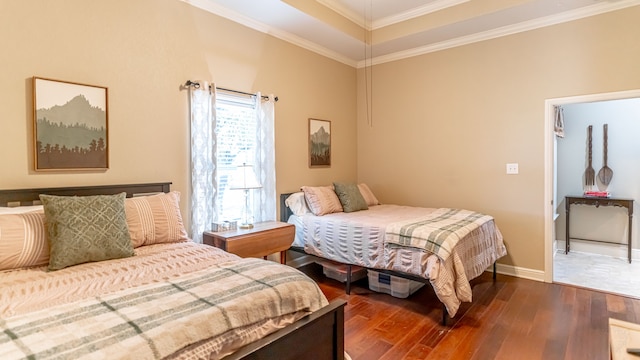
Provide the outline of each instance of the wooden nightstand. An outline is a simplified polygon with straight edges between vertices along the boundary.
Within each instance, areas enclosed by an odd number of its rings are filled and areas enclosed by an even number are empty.
[[[255,223],[253,229],[240,229],[218,232],[205,231],[203,234],[203,243],[220,248],[228,252],[236,254],[242,257],[262,257],[266,259],[267,255],[280,252],[280,263],[286,264],[286,250],[288,250],[293,242],[295,234],[295,229],[294,225],[282,222],[270,221],[272,222],[265,222]]]

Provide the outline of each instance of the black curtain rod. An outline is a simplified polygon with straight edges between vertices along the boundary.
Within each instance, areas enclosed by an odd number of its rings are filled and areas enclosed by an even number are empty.
[[[218,87],[216,87],[216,89],[245,95],[252,96],[258,96],[255,94],[249,93],[241,91],[224,88]],[[200,84],[198,82],[194,82],[190,80],[188,80],[185,84],[186,87],[192,86],[196,88],[200,88]],[[267,100],[269,99],[269,96],[261,95],[262,99]],[[278,97],[276,95],[273,99],[277,102],[278,101]]]

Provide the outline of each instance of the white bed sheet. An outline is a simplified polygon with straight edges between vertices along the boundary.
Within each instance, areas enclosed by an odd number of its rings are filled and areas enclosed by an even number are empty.
[[[433,254],[418,249],[384,246],[385,227],[392,222],[409,219],[418,219],[428,215],[437,209],[394,205],[376,205],[366,210],[349,213],[336,213],[319,216],[308,214],[301,216],[291,216],[288,222],[296,225],[296,237],[293,245],[303,247],[306,253],[336,261],[370,268],[387,269],[407,273],[429,279],[438,297],[446,306],[450,315],[454,316],[461,302],[471,302],[470,280],[478,276],[495,261],[506,254],[503,238],[494,221],[490,221],[460,241],[447,261],[443,261]]]

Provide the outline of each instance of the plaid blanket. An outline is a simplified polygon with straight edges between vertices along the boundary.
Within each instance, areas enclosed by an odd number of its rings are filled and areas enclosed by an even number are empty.
[[[312,312],[328,304],[327,300],[313,281],[297,270],[268,261],[253,259],[246,259],[239,261],[228,262],[217,267],[192,273],[161,282],[115,292],[109,295],[56,306],[42,310],[0,319],[0,359],[161,359],[199,341],[220,335],[233,328],[242,327],[297,312]]]
[[[422,219],[414,219],[392,223],[387,226],[385,230],[385,243],[397,246],[403,246],[423,249],[438,256],[445,261],[450,255],[454,246],[465,236],[485,223],[493,220],[493,217],[472,211],[446,208],[440,208],[428,216]]]

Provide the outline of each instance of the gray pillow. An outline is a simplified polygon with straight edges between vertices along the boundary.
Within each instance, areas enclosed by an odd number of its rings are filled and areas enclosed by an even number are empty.
[[[80,196],[65,196],[39,195],[43,204],[49,238],[50,249],[49,270],[57,270],[70,266],[83,263],[134,256],[134,252],[126,221],[124,201],[126,194],[122,193],[115,195]]]
[[[352,212],[369,209],[367,203],[362,195],[359,190],[357,184],[353,183],[340,183],[334,182],[334,190],[338,197],[343,208],[343,212]]]

